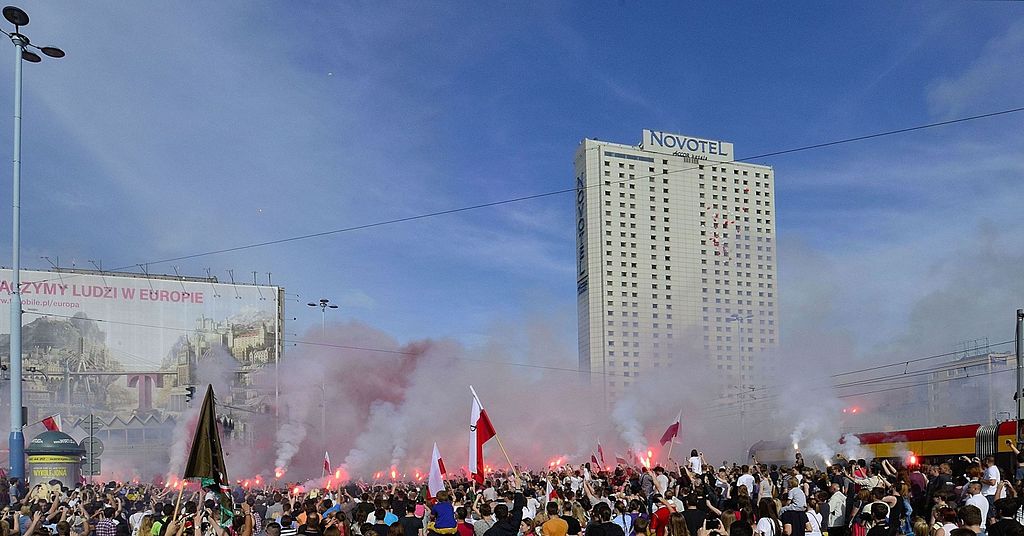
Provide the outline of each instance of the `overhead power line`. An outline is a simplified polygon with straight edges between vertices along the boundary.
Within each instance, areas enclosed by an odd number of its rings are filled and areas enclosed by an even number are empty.
[[[511,204],[576,192],[577,187],[561,189],[498,200],[397,218],[383,220],[351,226],[240,245],[139,263],[134,263],[112,269],[118,271],[154,264],[159,264],[263,247],[385,226]],[[737,163],[829,147],[934,128],[1016,113],[1024,111],[1024,107],[1016,107],[993,112],[874,133],[768,152],[743,158],[719,163],[724,164]],[[696,166],[672,171],[667,174],[673,174],[691,171],[700,167]],[[627,182],[652,177],[647,175],[617,182]]]

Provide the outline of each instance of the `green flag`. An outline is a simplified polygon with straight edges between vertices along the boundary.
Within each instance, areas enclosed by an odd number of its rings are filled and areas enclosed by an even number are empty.
[[[211,385],[208,389],[203,401],[190,452],[183,478],[200,478],[204,488],[210,488],[219,494],[219,501],[221,508],[221,525],[225,527],[225,522],[229,523],[233,512],[230,495],[230,486],[225,465],[223,451],[218,431],[215,410],[215,396]]]

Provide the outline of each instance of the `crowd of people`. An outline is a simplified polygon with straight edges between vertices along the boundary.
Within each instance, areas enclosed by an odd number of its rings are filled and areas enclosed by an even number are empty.
[[[56,481],[28,486],[16,481],[0,493],[3,509],[0,536],[370,536],[983,536],[1024,536],[1021,481],[1024,465],[1012,475],[1004,475],[992,459],[961,459],[928,465],[897,466],[888,460],[850,460],[839,458],[819,467],[806,464],[799,454],[791,464],[710,465],[696,450],[682,465],[670,460],[664,466],[599,468],[590,465],[566,466],[540,472],[517,471],[489,473],[482,483],[462,478],[451,479],[431,498],[425,483],[368,484],[354,481],[336,489],[314,488],[297,493],[297,488],[232,489],[229,497],[217,487],[183,493],[161,486],[116,483],[82,484],[70,489]]]

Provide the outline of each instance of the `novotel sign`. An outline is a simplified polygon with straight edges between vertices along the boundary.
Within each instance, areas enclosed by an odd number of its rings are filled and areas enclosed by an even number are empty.
[[[644,150],[689,157],[695,159],[725,162],[732,161],[734,157],[732,143],[691,137],[677,134],[644,129],[641,146]]]

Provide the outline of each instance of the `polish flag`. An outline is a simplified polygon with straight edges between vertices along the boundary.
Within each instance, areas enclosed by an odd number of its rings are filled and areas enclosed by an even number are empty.
[[[472,479],[482,485],[484,481],[483,445],[497,434],[476,394],[474,389],[470,386],[473,398],[470,421],[469,446],[469,462],[468,467]]]
[[[41,422],[47,431],[61,431],[61,418],[59,414],[57,414],[44,418]]]
[[[598,439],[597,445],[597,449],[598,457],[602,466],[605,465],[605,458],[604,453],[599,440]]]
[[[550,480],[546,480],[546,489],[545,493],[548,502],[556,500],[558,498],[558,494],[555,490]]]
[[[446,471],[436,443],[434,443],[430,469],[428,480],[428,493],[430,498],[436,497],[437,493],[443,490],[445,486],[444,479]]]
[[[330,473],[331,471],[331,466],[328,452],[326,450],[325,453],[323,463],[323,470],[324,474]]]
[[[615,460],[617,464],[628,465],[629,465],[629,462],[621,455],[616,453],[615,456]]]
[[[597,457],[593,454],[592,453],[591,459],[592,465],[596,466],[596,470],[600,470],[600,464],[598,461]]]
[[[660,444],[663,446],[671,441],[677,437],[680,429],[681,413],[680,413],[675,422],[670,425],[667,429],[663,435],[660,440]]]

